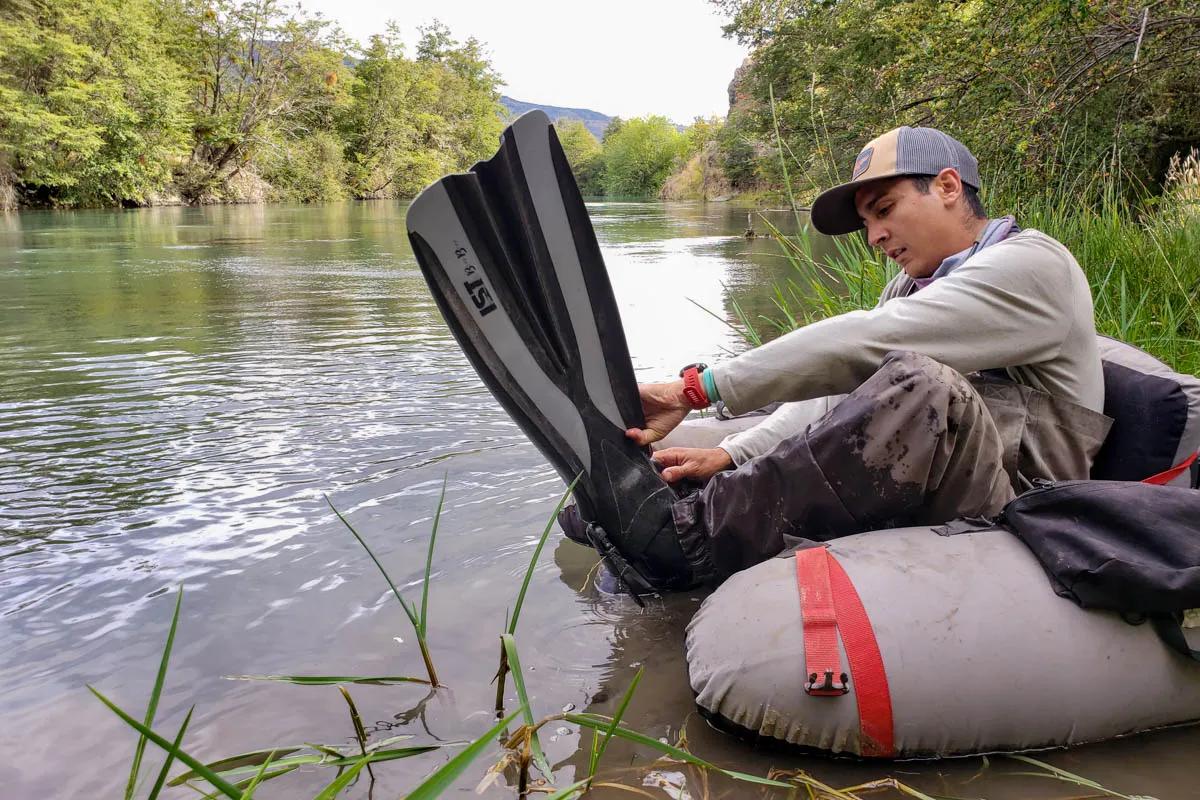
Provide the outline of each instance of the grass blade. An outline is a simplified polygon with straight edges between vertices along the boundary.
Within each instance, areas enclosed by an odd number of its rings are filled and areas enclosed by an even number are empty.
[[[604,754],[615,730],[619,725],[622,718],[643,675],[644,668],[640,667],[630,684],[621,701],[608,729],[604,732],[604,736],[597,748],[593,748],[591,755],[591,762],[589,766],[589,779],[593,778],[600,761]]]
[[[264,779],[264,775],[272,761],[274,756],[273,750],[263,762],[255,776],[250,781],[243,791],[242,800],[251,800],[258,786]],[[276,772],[275,776],[284,773]]]
[[[406,602],[388,573],[363,538],[333,504],[326,494],[325,499],[330,508],[366,551],[388,584],[410,621],[417,639],[419,649],[428,673],[430,685],[436,688],[440,686],[429,652],[421,620],[415,608]],[[426,585],[428,581],[428,566],[426,576]]]
[[[349,708],[350,714],[356,737],[360,747],[360,752],[364,759],[367,755],[367,737],[357,708],[352,698],[347,689],[343,686],[338,686],[339,690]],[[367,769],[373,779],[374,776],[367,761]]]
[[[1034,758],[1017,754],[1011,754],[1007,757],[1035,766],[1045,771],[1041,773],[1015,773],[1021,775],[1053,779],[1089,788],[1123,800],[1150,800],[1142,796],[1129,796],[1109,789],[1096,782]]]
[[[152,729],[133,718],[96,689],[90,685],[86,687],[105,705],[124,721],[152,742],[170,753],[174,753],[179,760],[188,766],[220,792],[233,800],[240,800],[241,795],[239,791],[202,763],[183,750],[174,746]]]
[[[701,768],[713,770],[733,779],[758,785],[791,789],[796,788],[794,784],[761,777],[719,767],[686,751],[630,729],[619,726],[612,729],[613,735],[626,740],[649,747],[678,760]],[[607,731],[611,725],[611,719],[598,715],[569,713],[562,716],[566,720],[594,730]]]
[[[428,596],[433,555],[435,543],[445,499],[447,477],[445,474],[432,527],[428,548],[423,581],[422,596],[420,611],[420,628],[419,633],[422,638],[426,637],[427,627]]]
[[[342,767],[351,766],[364,757],[358,755],[348,756],[326,746],[312,746],[319,753],[309,753],[273,759],[267,777],[275,777],[276,770],[280,774],[304,766]],[[271,754],[270,749],[224,759],[202,766],[228,780],[240,780],[256,771],[264,759]],[[440,749],[443,744],[428,744],[401,748],[368,750],[367,761],[373,763],[408,758]],[[195,770],[173,777],[167,785],[178,786],[203,775]],[[253,761],[243,756],[257,756]]]
[[[299,768],[302,765],[291,765],[280,767],[273,762],[265,771],[261,770],[253,776],[235,783],[235,786],[244,792],[256,781],[262,783],[283,776]],[[244,795],[243,800],[247,800]]]
[[[246,767],[258,767],[269,757],[274,759],[277,767],[283,763],[286,757],[298,752],[303,748],[296,746],[287,746],[246,752],[207,763],[206,767],[216,773],[223,773]],[[171,786],[179,785],[183,782],[199,776],[195,771],[182,774],[172,779]],[[344,754],[337,753],[339,758]]]
[[[356,539],[368,554],[386,581],[410,620],[415,632],[420,636],[420,621],[404,599],[381,563],[363,538],[334,505],[326,494],[325,500],[333,512]]]
[[[547,522],[540,539],[532,556],[516,599],[506,632],[510,635],[514,634],[528,588],[539,557],[557,518],[560,512],[583,475],[582,471],[574,479],[563,494]]]
[[[587,786],[590,780],[589,778],[585,778],[566,787],[561,788],[545,798],[545,800],[572,800],[580,794],[582,789]]]
[[[193,705],[187,713],[173,743],[171,749],[168,753],[148,796],[148,800],[156,800],[165,784],[169,771],[174,762],[176,752],[179,748],[189,725],[194,711]]]
[[[176,602],[170,626],[144,720],[145,727],[152,727],[165,680],[178,622],[181,606],[183,590],[181,585],[177,592]],[[125,791],[125,800],[132,800],[146,745],[146,739],[143,734],[138,740]]]
[[[524,680],[514,637],[510,634],[503,634],[501,637],[506,656],[509,669],[513,677],[514,686],[516,687],[521,706],[520,710],[527,726],[531,729],[530,738],[530,745],[534,763],[547,779],[552,779],[552,770],[543,752],[534,727],[535,723]]]
[[[344,772],[324,788],[319,794],[314,797],[314,800],[331,800],[336,797],[356,778],[358,774],[370,761],[365,758],[361,758],[349,769]]]
[[[515,712],[502,720],[431,775],[407,796],[406,800],[432,800],[436,798],[458,778],[466,769],[486,748],[516,717],[519,712]]]
[[[317,676],[257,675],[233,675],[224,677],[229,680],[268,681],[284,682],[299,685],[326,685],[351,684],[383,686],[404,683],[416,683],[429,685],[428,679],[404,676]]]
[[[725,317],[709,309],[691,298],[685,298],[698,308],[728,327],[737,334],[748,344],[753,347],[762,344],[761,338],[746,319],[740,308],[734,302],[735,312],[741,322],[743,327],[738,326],[732,323]]]

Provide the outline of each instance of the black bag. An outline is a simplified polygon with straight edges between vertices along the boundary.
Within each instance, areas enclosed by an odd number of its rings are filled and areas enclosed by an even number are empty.
[[[1167,644],[1200,661],[1200,652],[1189,648],[1179,624],[1184,610],[1200,607],[1200,492],[1191,489],[1132,482],[1104,481],[1072,481],[1042,486],[1022,494],[1004,507],[997,521],[1028,545],[1047,573],[1055,592],[1085,608],[1103,609],[1148,617]]]

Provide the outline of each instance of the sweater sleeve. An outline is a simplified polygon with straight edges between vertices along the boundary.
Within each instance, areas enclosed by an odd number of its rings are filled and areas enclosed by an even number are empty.
[[[895,298],[871,310],[850,312],[805,326],[719,365],[714,376],[722,398],[733,414],[742,413],[774,401],[794,401],[850,392],[873,373],[890,350],[919,352],[962,372],[1036,363],[1052,359],[1059,352],[1072,320],[1070,283],[1074,260],[1061,244],[1030,231],[984,250],[952,272],[914,295]]]
[[[740,465],[752,458],[766,453],[786,438],[800,433],[821,419],[840,402],[843,396],[829,396],[816,398],[800,402],[785,403],[756,426],[726,437],[719,446],[729,454],[736,465]]]

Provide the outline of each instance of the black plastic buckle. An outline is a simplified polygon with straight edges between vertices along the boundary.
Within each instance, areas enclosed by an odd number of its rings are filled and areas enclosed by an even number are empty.
[[[608,565],[613,574],[625,588],[639,606],[645,607],[639,595],[656,594],[657,590],[649,580],[620,553],[601,527],[593,523],[588,523],[585,528],[585,532],[592,545]]]
[[[695,368],[698,373],[703,373],[708,368],[707,364],[700,362],[696,362],[684,366],[679,372],[678,377],[683,378],[685,373],[691,368]]]
[[[846,673],[840,673],[840,681],[833,680],[833,670],[825,670],[823,682],[817,684],[818,673],[809,673],[808,680],[804,684],[804,689],[807,694],[817,696],[838,696],[849,693],[848,678]]]

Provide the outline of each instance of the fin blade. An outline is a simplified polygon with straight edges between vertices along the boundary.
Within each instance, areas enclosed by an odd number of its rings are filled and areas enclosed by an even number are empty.
[[[455,175],[431,185],[414,200],[407,215],[407,226],[417,259],[439,307],[471,363],[492,392],[569,482],[580,469],[591,470],[591,450],[581,414],[569,396],[568,376],[555,369],[555,360],[537,330],[531,327],[513,292],[504,255],[487,219],[470,196],[476,192],[473,175]]]

